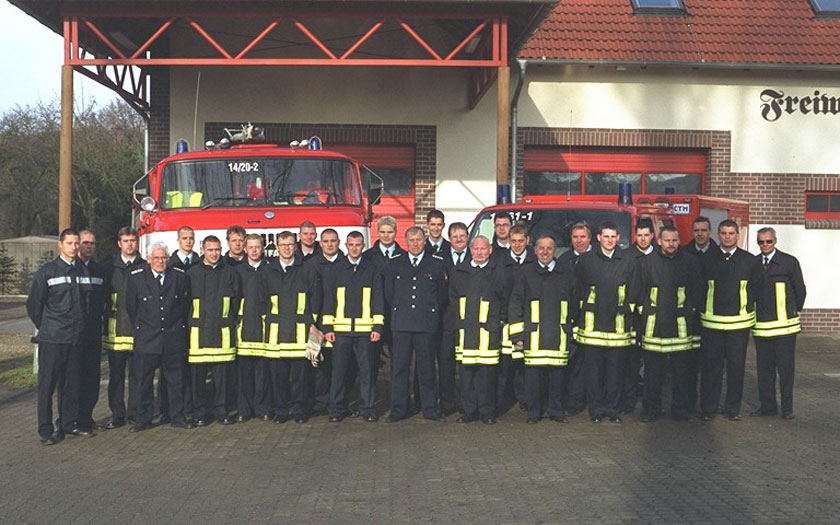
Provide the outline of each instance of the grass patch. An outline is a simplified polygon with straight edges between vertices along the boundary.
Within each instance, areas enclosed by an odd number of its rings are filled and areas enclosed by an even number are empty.
[[[0,388],[4,389],[15,390],[30,388],[37,385],[37,376],[32,372],[33,364],[33,360],[31,354],[22,356],[6,357],[0,358]]]

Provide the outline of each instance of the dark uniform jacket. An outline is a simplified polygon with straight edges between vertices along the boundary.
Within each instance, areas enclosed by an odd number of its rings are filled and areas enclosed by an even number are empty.
[[[338,335],[360,335],[367,336],[373,331],[382,334],[384,330],[384,283],[380,272],[371,262],[360,258],[358,265],[354,265],[347,257],[336,261],[331,271],[326,273],[323,282],[324,299],[321,319],[325,331],[334,332]]]
[[[507,256],[496,259],[508,274],[508,287],[504,292],[504,296],[510,298],[514,282],[517,276],[525,269],[535,264],[537,260],[533,250],[530,246],[526,246],[526,250],[520,255],[522,262],[517,262],[513,254],[512,250],[501,250]],[[524,359],[524,353],[516,349],[510,337],[510,326],[506,323],[503,328],[502,341],[502,354],[509,355],[514,359]]]
[[[447,286],[444,263],[441,257],[424,254],[417,267],[413,267],[407,252],[390,259],[385,278],[385,299],[390,311],[391,331],[434,333],[439,330],[441,313],[446,305],[447,297]]]
[[[690,242],[683,246],[686,252],[697,257],[701,256],[716,248],[719,249],[718,244],[712,239],[709,240],[709,246],[705,253],[698,250],[695,243],[693,239]]]
[[[515,275],[513,289],[508,310],[511,338],[514,343],[520,341],[524,343],[524,363],[529,366],[565,366],[568,362],[568,358],[573,336],[572,326],[578,314],[578,305],[575,294],[575,284],[573,270],[556,260],[552,271],[538,262],[525,266]]]
[[[147,266],[147,262],[137,255],[129,266],[125,265],[120,254],[118,254],[104,264],[105,286],[105,294],[106,300],[104,318],[105,319],[102,340],[104,349],[116,351],[133,351],[133,340],[134,326],[128,315],[126,303],[126,293],[130,272],[139,267]]]
[[[190,305],[190,286],[189,279],[185,272],[178,268],[171,268],[166,271],[162,288],[155,278],[150,267],[146,265],[139,265],[130,271],[126,288],[126,308],[134,329],[133,345],[134,351],[154,354],[173,353],[184,353],[187,347],[187,335],[186,320]]]
[[[77,344],[81,342],[88,313],[91,290],[90,277],[86,267],[76,259],[72,264],[66,263],[60,256],[46,264],[35,273],[26,305],[28,314],[38,331],[35,340],[40,343],[67,344]]]
[[[97,346],[101,340],[103,314],[105,309],[106,299],[105,276],[103,265],[100,264],[93,260],[89,260],[86,264],[80,261],[77,263],[86,267],[89,274],[90,293],[89,300],[89,305],[85,322],[84,337],[88,342],[94,341]]]
[[[168,263],[168,267],[176,267],[181,269],[185,271],[190,267],[194,265],[199,263],[200,259],[199,255],[193,251],[190,255],[189,264],[185,264],[181,258],[181,254],[179,250],[176,250],[170,257]]]
[[[502,329],[507,317],[507,311],[510,273],[505,269],[500,261],[491,257],[483,268],[473,266],[473,262],[461,263],[454,268],[449,286],[449,301],[456,306],[458,314],[456,324],[458,331],[458,343],[456,347],[456,359],[467,365],[491,365],[498,364],[501,347]]]
[[[763,255],[756,256],[762,268],[762,282],[756,303],[756,324],[753,330],[753,335],[757,337],[771,337],[792,334],[801,331],[799,313],[803,309],[806,293],[806,289],[802,272],[799,262],[795,257],[777,249],[767,265],[763,266]]]
[[[458,305],[450,303],[447,296],[447,301],[442,320],[442,331],[455,331],[458,319]],[[447,280],[451,283],[452,273],[456,265],[453,259],[451,247],[450,250],[441,255],[444,263]],[[469,248],[465,247],[463,251],[462,263],[468,263],[472,260]]]
[[[567,251],[563,252],[556,260],[560,264],[567,268],[574,269],[580,259],[581,255],[578,255],[572,246]],[[584,253],[589,253],[597,248],[593,247],[590,250]]]
[[[330,271],[334,268],[336,264],[342,261],[346,258],[340,250],[336,255],[336,259],[332,262],[324,257],[323,252],[319,252],[316,256],[304,261],[305,264],[311,267],[316,279],[316,286],[315,291],[312,297],[312,310],[315,315],[316,326],[323,332],[324,328],[321,324],[320,315],[323,309],[324,299],[324,281]]]
[[[237,260],[231,256],[229,250],[222,258],[225,265],[235,268],[236,267],[247,262],[247,256],[243,251],[242,258]]]
[[[702,282],[700,264],[696,257],[680,248],[673,257],[667,257],[658,247],[650,256],[640,259],[639,274],[641,283],[640,316],[637,329],[642,349],[655,352],[669,352],[690,350],[699,347],[699,322],[698,315],[702,302]]]
[[[263,315],[265,311],[260,275],[268,265],[267,259],[263,258],[259,266],[255,268],[246,262],[235,267],[235,271],[239,275],[242,287],[242,295],[237,313],[238,320],[237,337],[237,355],[256,356],[264,356],[264,330]]]
[[[755,324],[755,301],[762,279],[761,265],[758,259],[744,250],[736,248],[732,256],[728,258],[720,247],[715,247],[700,258],[702,268],[704,304],[701,309],[701,322],[703,327],[718,330],[734,330],[750,328]]]
[[[451,246],[450,242],[445,239],[441,239],[441,244],[440,242],[439,248],[435,249],[435,246],[431,242],[430,238],[427,238],[425,249],[426,254],[434,255],[438,255],[444,257],[451,254],[450,250]]]
[[[309,330],[314,320],[314,313],[312,309],[312,298],[316,292],[317,278],[311,266],[304,264],[300,254],[296,254],[291,264],[284,270],[279,261],[271,263],[259,275],[262,293],[263,313],[265,317],[265,356],[273,358],[304,358]]]
[[[400,246],[398,242],[394,243],[391,259],[389,259],[384,256],[380,247],[380,241],[377,240],[371,248],[363,252],[362,257],[367,260],[373,263],[384,275],[387,268],[391,261],[399,255],[408,253]]]
[[[303,261],[306,262],[314,258],[322,253],[320,245],[316,242],[313,247],[313,252],[305,255],[303,254],[300,241],[296,241],[296,256],[298,255],[302,257]]]
[[[577,325],[578,331],[575,339],[582,344],[601,347],[626,347],[634,344],[632,313],[638,296],[638,284],[635,279],[636,265],[636,258],[628,255],[624,250],[616,249],[611,258],[606,256],[600,248],[594,246],[592,250],[581,256],[575,268],[576,282],[576,294],[580,303],[580,311]]]
[[[234,269],[220,260],[214,267],[204,263],[191,266],[187,273],[190,279],[191,288],[190,293],[191,301],[188,321],[189,329],[189,363],[199,363],[228,362],[234,360],[236,353],[236,342],[235,338],[236,318],[242,294],[240,277]]]

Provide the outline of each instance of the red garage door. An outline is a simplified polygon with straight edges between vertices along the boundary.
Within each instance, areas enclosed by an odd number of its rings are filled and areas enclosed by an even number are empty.
[[[525,176],[525,195],[578,194],[618,194],[618,183],[631,182],[634,194],[645,193],[679,193],[700,194],[704,193],[706,157],[704,153],[696,151],[595,148],[588,149],[555,147],[526,147],[524,160]]]
[[[404,245],[403,236],[404,231],[415,224],[415,187],[414,146],[338,144],[329,148],[356,159],[359,163],[367,166],[381,177],[384,182],[385,191],[379,204],[374,206],[374,220],[384,215],[394,216],[397,220],[399,233],[397,239],[400,245]],[[371,243],[376,240],[377,236],[375,225],[371,229]]]

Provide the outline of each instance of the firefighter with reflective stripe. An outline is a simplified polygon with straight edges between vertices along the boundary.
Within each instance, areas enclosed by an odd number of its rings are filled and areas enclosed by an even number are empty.
[[[147,264],[137,253],[137,231],[130,227],[122,227],[117,234],[120,252],[105,263],[104,268],[106,291],[104,330],[101,343],[108,353],[109,378],[108,383],[108,402],[111,413],[110,420],[99,428],[114,429],[125,425],[127,415],[129,420],[135,420],[138,400],[133,369],[133,338],[134,328],[128,315],[126,304],[126,290],[130,272]],[[128,413],[126,414],[125,392],[126,378],[128,379]]]
[[[508,283],[510,276],[499,259],[491,257],[490,240],[480,235],[473,239],[470,245],[471,261],[457,265],[452,273],[449,291],[449,300],[458,306],[458,343],[456,355],[461,364],[461,402],[463,414],[457,422],[466,423],[480,419],[486,424],[495,424],[496,410],[496,377],[501,351],[502,328],[507,317],[508,293],[512,286]]]
[[[635,342],[632,313],[635,307],[639,287],[635,278],[636,260],[617,247],[620,237],[617,225],[609,221],[601,224],[597,238],[600,246],[581,257],[575,269],[577,285],[576,293],[580,306],[576,340],[583,348],[586,355],[585,360],[586,389],[591,421],[596,423],[606,416],[613,422],[620,423],[620,404],[623,381],[625,353]]]
[[[515,347],[511,340],[508,323],[503,326],[500,361],[497,383],[496,396],[496,405],[498,414],[504,413],[514,402],[518,402],[521,408],[525,406],[523,351]],[[503,255],[496,259],[508,274],[507,282],[512,286],[515,278],[520,272],[536,263],[536,257],[532,249],[528,246],[529,240],[527,229],[522,225],[517,224],[510,229],[508,238],[510,249],[496,252]],[[512,290],[505,290],[504,296],[509,298]]]
[[[552,421],[565,422],[564,393],[565,372],[568,361],[569,349],[573,344],[572,325],[577,315],[578,306],[574,294],[575,281],[572,269],[557,262],[554,258],[556,242],[550,235],[546,234],[538,238],[535,244],[538,261],[524,268],[516,275],[508,311],[511,336],[518,350],[522,351],[525,370],[525,403],[528,411],[527,424],[537,424],[543,416],[540,385],[544,377],[548,382],[548,416]]]
[[[73,425],[78,418],[80,349],[89,302],[89,276],[85,267],[76,260],[79,247],[79,235],[75,230],[65,229],[59,235],[58,248],[59,256],[39,269],[34,275],[26,305],[28,315],[38,331],[34,339],[38,344],[38,432],[42,445],[52,445],[62,440],[66,432],[79,435],[88,435],[87,431]],[[59,415],[54,427],[52,401],[56,387],[59,391],[58,406]]]
[[[100,385],[103,315],[105,308],[104,268],[93,259],[96,247],[96,236],[91,230],[81,230],[80,235],[79,262],[85,266],[88,272],[90,288],[89,303],[80,355],[80,382],[78,426],[87,431],[92,433],[96,424],[92,416],[94,408],[99,398]]]
[[[208,235],[202,242],[203,258],[202,263],[191,267],[187,273],[190,278],[191,290],[191,305],[188,319],[189,331],[189,344],[188,359],[191,369],[193,402],[197,426],[206,426],[212,421],[211,414],[224,425],[234,424],[229,389],[235,389],[236,327],[237,308],[242,295],[240,278],[236,271],[221,260],[221,242],[216,236]],[[208,373],[212,374],[213,393],[209,392],[206,382]]]
[[[329,272],[345,258],[339,247],[339,235],[333,228],[326,228],[321,233],[319,244],[320,248],[312,257],[305,261],[306,265],[310,266],[316,278],[316,292],[312,298],[312,310],[316,318],[316,325],[322,332],[326,330],[320,323],[319,315],[322,311],[324,296],[323,284]],[[330,398],[332,367],[332,342],[324,340],[318,357],[320,360],[317,367],[307,367],[307,398],[311,403],[310,413],[314,415],[327,415]]]
[[[375,408],[377,342],[384,331],[384,301],[383,280],[381,274],[375,266],[361,257],[364,246],[364,237],[359,231],[352,231],[346,238],[348,256],[336,262],[334,267],[324,275],[323,287],[324,297],[321,320],[326,339],[334,344],[329,410],[329,422],[341,422],[348,414],[347,392],[353,385],[347,380],[352,375],[348,373],[355,359],[360,380],[360,394],[359,413],[367,422],[374,422],[378,419]]]
[[[247,234],[244,238],[246,261],[235,268],[242,282],[242,297],[238,306],[237,349],[238,398],[237,403],[238,408],[237,421],[243,423],[255,417],[268,421],[272,410],[271,394],[268,388],[268,361],[265,356],[262,292],[260,275],[265,269],[268,263],[263,254],[263,238],[256,234]]]
[[[761,266],[758,259],[738,247],[739,228],[737,223],[728,219],[721,222],[718,227],[719,248],[710,248],[700,259],[704,284],[703,296],[705,300],[700,312],[702,328],[701,339],[701,420],[709,421],[719,407],[724,369],[726,364],[726,398],[723,408],[725,416],[732,421],[740,420],[746,352],[750,330],[755,325],[755,300],[761,281]]]
[[[757,241],[761,252],[757,257],[762,267],[762,285],[756,299],[756,322],[752,332],[756,347],[757,377],[760,405],[755,415],[774,415],[778,413],[776,398],[775,376],[778,370],[781,399],[781,412],[784,419],[793,419],[793,393],[796,334],[801,331],[799,313],[803,308],[806,295],[806,289],[800,264],[795,257],[776,249],[777,238],[775,229],[767,227],[758,230]]]
[[[679,231],[674,227],[667,224],[660,229],[659,246],[652,254],[641,259],[639,269],[641,286],[640,313],[637,328],[644,361],[643,422],[654,422],[661,412],[661,397],[667,362],[670,361],[672,376],[672,414],[676,419],[685,420],[690,418],[695,408],[691,404],[691,390],[694,386],[691,375],[693,355],[699,347],[700,340],[697,316],[702,300],[702,286],[700,265],[696,258],[680,247]]]
[[[190,302],[190,286],[189,279],[183,270],[175,267],[167,268],[168,249],[165,244],[158,242],[151,245],[147,254],[148,265],[137,265],[130,271],[126,288],[126,310],[134,328],[133,344],[134,352],[134,379],[138,400],[137,420],[129,431],[136,432],[151,428],[154,402],[153,387],[155,372],[159,367],[161,377],[166,379],[170,387],[167,403],[172,425],[181,428],[193,428],[192,423],[185,418],[181,382],[185,374],[182,369],[187,366],[184,357],[187,350],[187,331],[186,320]]]
[[[316,292],[317,280],[312,268],[304,263],[301,255],[295,253],[296,245],[294,235],[291,231],[283,231],[278,236],[276,244],[279,255],[260,275],[265,321],[264,354],[269,360],[269,374],[275,414],[274,421],[279,424],[284,423],[291,417],[300,424],[308,420],[305,391],[306,368],[310,363],[305,359],[310,328],[313,323],[312,298]]]

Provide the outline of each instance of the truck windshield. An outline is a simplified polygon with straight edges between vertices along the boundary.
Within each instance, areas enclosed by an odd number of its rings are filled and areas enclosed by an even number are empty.
[[[527,209],[519,208],[514,210],[505,210],[481,213],[473,225],[470,237],[471,239],[478,235],[482,235],[494,241],[494,218],[497,213],[507,213],[511,218],[513,224],[522,224],[528,228],[530,240],[532,246],[536,239],[544,234],[549,234],[554,238],[557,244],[556,257],[569,249],[571,244],[571,234],[570,229],[573,224],[582,221],[587,222],[593,230],[592,243],[596,243],[595,231],[602,222],[609,221],[614,222],[618,227],[620,235],[619,248],[628,248],[631,240],[631,218],[628,212],[616,210],[581,209]]]
[[[322,206],[343,205],[357,206],[361,204],[361,191],[357,174],[353,163],[343,159],[257,157],[178,161],[165,166],[162,177],[160,199],[162,209],[224,207]]]

